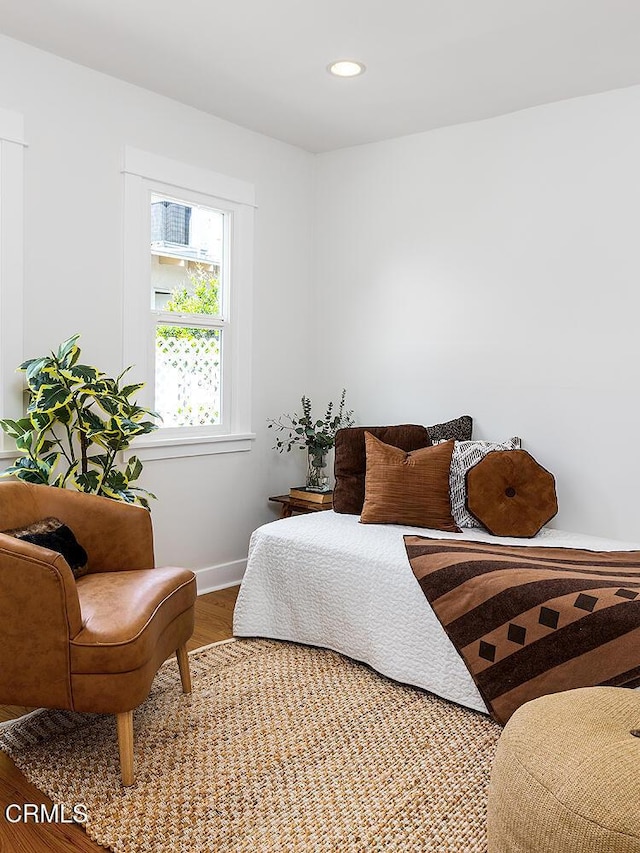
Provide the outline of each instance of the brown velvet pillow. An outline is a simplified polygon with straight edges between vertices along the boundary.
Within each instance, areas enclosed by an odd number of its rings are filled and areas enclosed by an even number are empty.
[[[457,532],[458,528],[452,518],[449,494],[449,472],[454,441],[449,442],[408,452],[384,443],[367,432],[365,436],[366,446],[366,467],[365,500],[361,516],[361,523],[394,523]]]
[[[554,476],[541,466],[527,451],[521,450],[491,451],[466,473],[467,509],[490,533],[498,536],[521,537],[534,537],[544,525],[556,515],[558,509]]]
[[[429,446],[431,442],[427,428],[419,425],[395,425],[378,427],[356,427],[341,429],[335,435],[335,462],[334,466],[335,482],[333,497],[333,511],[340,513],[360,515],[363,507],[365,495],[366,450],[365,445],[365,431],[387,444],[409,451]]]
[[[50,517],[33,523],[26,527],[0,531],[4,534],[59,553],[65,558],[76,579],[87,573],[87,563],[88,559],[86,551],[77,541],[71,529],[58,519]]]

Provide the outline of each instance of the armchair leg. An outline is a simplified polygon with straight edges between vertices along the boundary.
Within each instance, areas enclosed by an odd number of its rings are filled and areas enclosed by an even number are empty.
[[[183,645],[176,650],[176,654],[181,678],[183,692],[186,694],[192,693],[191,680],[188,655],[186,645]]]
[[[127,711],[116,715],[118,741],[119,747],[120,760],[122,784],[126,787],[130,786],[134,784],[134,764],[133,741],[133,711]]]

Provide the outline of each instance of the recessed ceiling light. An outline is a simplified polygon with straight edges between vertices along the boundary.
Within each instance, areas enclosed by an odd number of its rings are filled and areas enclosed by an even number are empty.
[[[332,75],[340,77],[354,77],[362,74],[365,70],[365,64],[352,60],[339,60],[330,64],[327,69]]]

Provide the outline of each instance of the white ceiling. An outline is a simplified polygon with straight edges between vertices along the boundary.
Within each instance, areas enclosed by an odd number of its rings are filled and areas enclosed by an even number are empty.
[[[640,0],[339,0],[0,0],[0,32],[316,153],[496,115],[535,105],[640,83]],[[354,58],[365,63],[368,71],[360,78],[340,80],[326,73],[327,63],[338,58]]]

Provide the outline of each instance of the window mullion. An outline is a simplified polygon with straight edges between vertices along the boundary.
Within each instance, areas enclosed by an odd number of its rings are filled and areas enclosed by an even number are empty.
[[[229,322],[223,318],[211,315],[204,315],[184,314],[169,312],[152,311],[152,315],[156,324],[180,326],[185,327],[212,328],[218,328],[223,329],[229,327]]]

